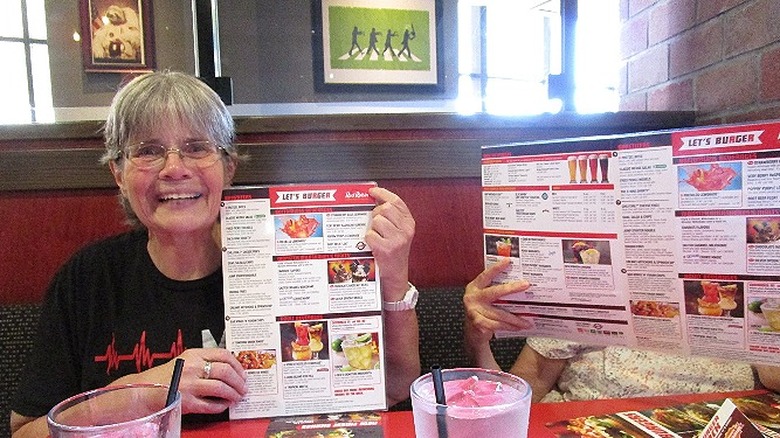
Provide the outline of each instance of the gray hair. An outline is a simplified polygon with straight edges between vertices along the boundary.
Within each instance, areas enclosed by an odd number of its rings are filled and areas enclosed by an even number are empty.
[[[155,129],[166,123],[175,123],[190,127],[197,132],[207,136],[209,140],[223,147],[227,153],[223,158],[223,165],[238,162],[240,158],[233,142],[235,135],[235,125],[232,117],[218,95],[202,81],[185,73],[170,71],[160,71],[147,73],[137,76],[120,89],[113,98],[103,130],[106,150],[101,158],[101,163],[116,162],[121,170],[124,149],[128,146],[131,138],[141,133]],[[140,225],[126,198],[120,194],[120,202],[131,225]]]

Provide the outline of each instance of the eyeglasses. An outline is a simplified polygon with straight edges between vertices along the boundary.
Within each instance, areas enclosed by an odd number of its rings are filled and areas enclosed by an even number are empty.
[[[173,147],[169,148],[158,142],[141,142],[134,144],[128,146],[122,154],[134,164],[138,168],[143,169],[162,168],[168,155],[173,152],[177,153],[184,163],[189,166],[193,165],[199,168],[204,168],[212,165],[221,158],[220,151],[225,153],[224,147],[218,146],[207,140],[187,141],[178,147]]]

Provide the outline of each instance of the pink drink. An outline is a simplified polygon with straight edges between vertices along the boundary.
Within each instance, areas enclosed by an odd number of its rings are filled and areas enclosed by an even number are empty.
[[[51,409],[47,416],[50,438],[114,438],[125,437],[148,438],[179,438],[181,427],[181,395],[178,393],[173,403],[166,406],[168,387],[164,385],[150,384],[131,384],[106,387],[79,394],[63,401]]]
[[[436,404],[432,379],[430,373],[418,378],[412,385],[412,402],[416,436],[420,438],[438,438],[437,411],[444,415],[448,438],[468,438],[481,436],[495,438],[522,438],[527,436],[528,423],[531,399],[530,385],[516,376],[498,371],[477,369],[454,369],[442,371],[447,404],[446,408]]]

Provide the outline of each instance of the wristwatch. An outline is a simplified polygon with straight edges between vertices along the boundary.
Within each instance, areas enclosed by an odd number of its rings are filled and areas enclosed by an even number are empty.
[[[417,303],[419,293],[415,286],[409,283],[409,288],[405,294],[402,300],[389,302],[387,301],[383,301],[383,309],[386,311],[399,311],[410,310],[414,309]]]

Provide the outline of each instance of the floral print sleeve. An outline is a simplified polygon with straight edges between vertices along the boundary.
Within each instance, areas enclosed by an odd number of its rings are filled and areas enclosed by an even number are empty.
[[[619,346],[593,346],[570,341],[542,338],[527,338],[527,345],[546,358],[567,360],[566,366],[558,379],[555,389],[545,396],[542,401],[557,401],[636,397],[672,394],[746,390],[751,389],[755,386],[752,367],[746,363],[694,356],[685,356],[655,351],[642,350]]]
[[[526,343],[538,353],[548,359],[569,359],[579,354],[585,345],[571,341],[557,339],[536,337],[526,338]]]

